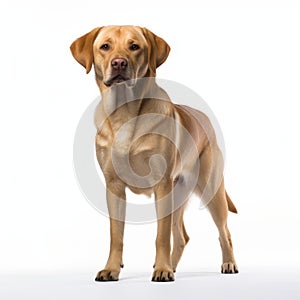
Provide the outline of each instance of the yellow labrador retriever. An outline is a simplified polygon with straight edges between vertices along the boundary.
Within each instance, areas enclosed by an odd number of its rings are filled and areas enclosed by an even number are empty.
[[[157,219],[156,256],[152,281],[173,281],[176,268],[189,238],[184,227],[183,214],[186,202],[192,191],[205,201],[219,232],[219,238],[223,256],[222,273],[238,273],[234,257],[230,233],[227,226],[228,211],[236,213],[236,208],[225,191],[223,177],[223,159],[210,121],[203,113],[186,106],[173,104],[165,91],[158,86],[155,80],[156,70],[168,57],[170,47],[164,40],[147,29],[135,26],[108,26],[96,28],[73,42],[71,51],[75,59],[86,69],[87,74],[94,65],[96,80],[103,99],[96,110],[95,121],[97,127],[96,146],[97,158],[105,178],[107,194],[107,204],[110,217],[110,232],[111,236],[110,251],[107,263],[104,269],[98,272],[95,281],[114,281],[119,279],[120,268],[123,267],[122,252],[126,202],[126,187],[138,194],[155,195]],[[171,231],[173,236],[173,248],[171,252]],[[188,185],[194,179],[194,184]]]

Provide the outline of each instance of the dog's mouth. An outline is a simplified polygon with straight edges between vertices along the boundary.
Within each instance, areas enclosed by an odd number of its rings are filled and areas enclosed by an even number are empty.
[[[103,83],[108,87],[113,86],[111,85],[121,83],[126,81],[130,81],[131,78],[122,74],[118,73],[120,74],[117,74],[113,76],[111,76],[108,80]]]

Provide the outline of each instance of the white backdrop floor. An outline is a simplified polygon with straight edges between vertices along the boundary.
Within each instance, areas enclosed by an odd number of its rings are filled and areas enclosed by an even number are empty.
[[[92,274],[75,273],[71,274],[17,275],[0,275],[0,299],[10,300],[15,299],[41,299],[46,300],[51,299],[55,300],[66,299],[70,299],[74,300],[81,299],[95,300],[104,299],[137,299],[141,300],[152,299],[206,299],[241,299],[245,300],[250,299],[261,299],[266,300],[287,299],[291,300],[300,299],[300,268],[292,268],[288,269],[280,268],[266,268],[262,270],[258,268],[241,269],[241,273],[236,275],[228,275],[211,272],[178,272],[176,275],[176,281],[171,283],[154,283],[150,281],[151,273],[129,273],[123,272],[119,282],[94,282]]]

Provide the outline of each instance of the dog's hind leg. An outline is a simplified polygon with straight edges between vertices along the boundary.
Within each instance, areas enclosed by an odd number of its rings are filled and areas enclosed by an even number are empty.
[[[220,187],[217,193],[211,201],[209,202],[208,207],[209,212],[210,212],[219,232],[219,239],[222,251],[223,261],[221,269],[221,273],[238,273],[238,269],[235,261],[231,237],[227,224],[228,210],[228,206],[226,198],[226,195],[224,187],[224,183],[222,182]]]
[[[196,192],[201,196],[202,200],[207,207],[219,231],[219,239],[222,251],[223,261],[221,269],[221,273],[238,273],[238,269],[234,257],[231,236],[227,224],[228,211],[237,212],[229,197],[227,196],[224,185],[223,174],[223,160],[221,152],[217,147],[211,148],[209,145],[203,152],[200,157],[200,168],[199,179]]]

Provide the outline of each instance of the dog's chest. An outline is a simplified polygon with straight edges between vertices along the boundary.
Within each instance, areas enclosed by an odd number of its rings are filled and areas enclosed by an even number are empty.
[[[113,131],[109,124],[104,125],[102,129],[98,134],[97,139],[97,152],[100,163],[104,172],[113,167],[113,172],[130,186],[138,186],[141,188],[148,188],[160,180],[171,164],[170,161],[173,157],[173,151],[174,145],[169,141],[172,134],[172,129],[170,125],[165,123],[153,116],[149,120],[149,115],[144,117],[139,115],[139,120],[132,119],[117,128],[115,121]]]
[[[121,111],[112,116],[107,122],[105,122],[99,132],[100,136],[99,145],[103,147],[110,148],[121,156],[122,155],[135,155],[155,150],[159,150],[164,151],[165,140],[170,140],[175,144],[176,134],[176,125],[174,120],[162,114],[154,113],[150,113],[133,116],[126,114],[122,114]]]

